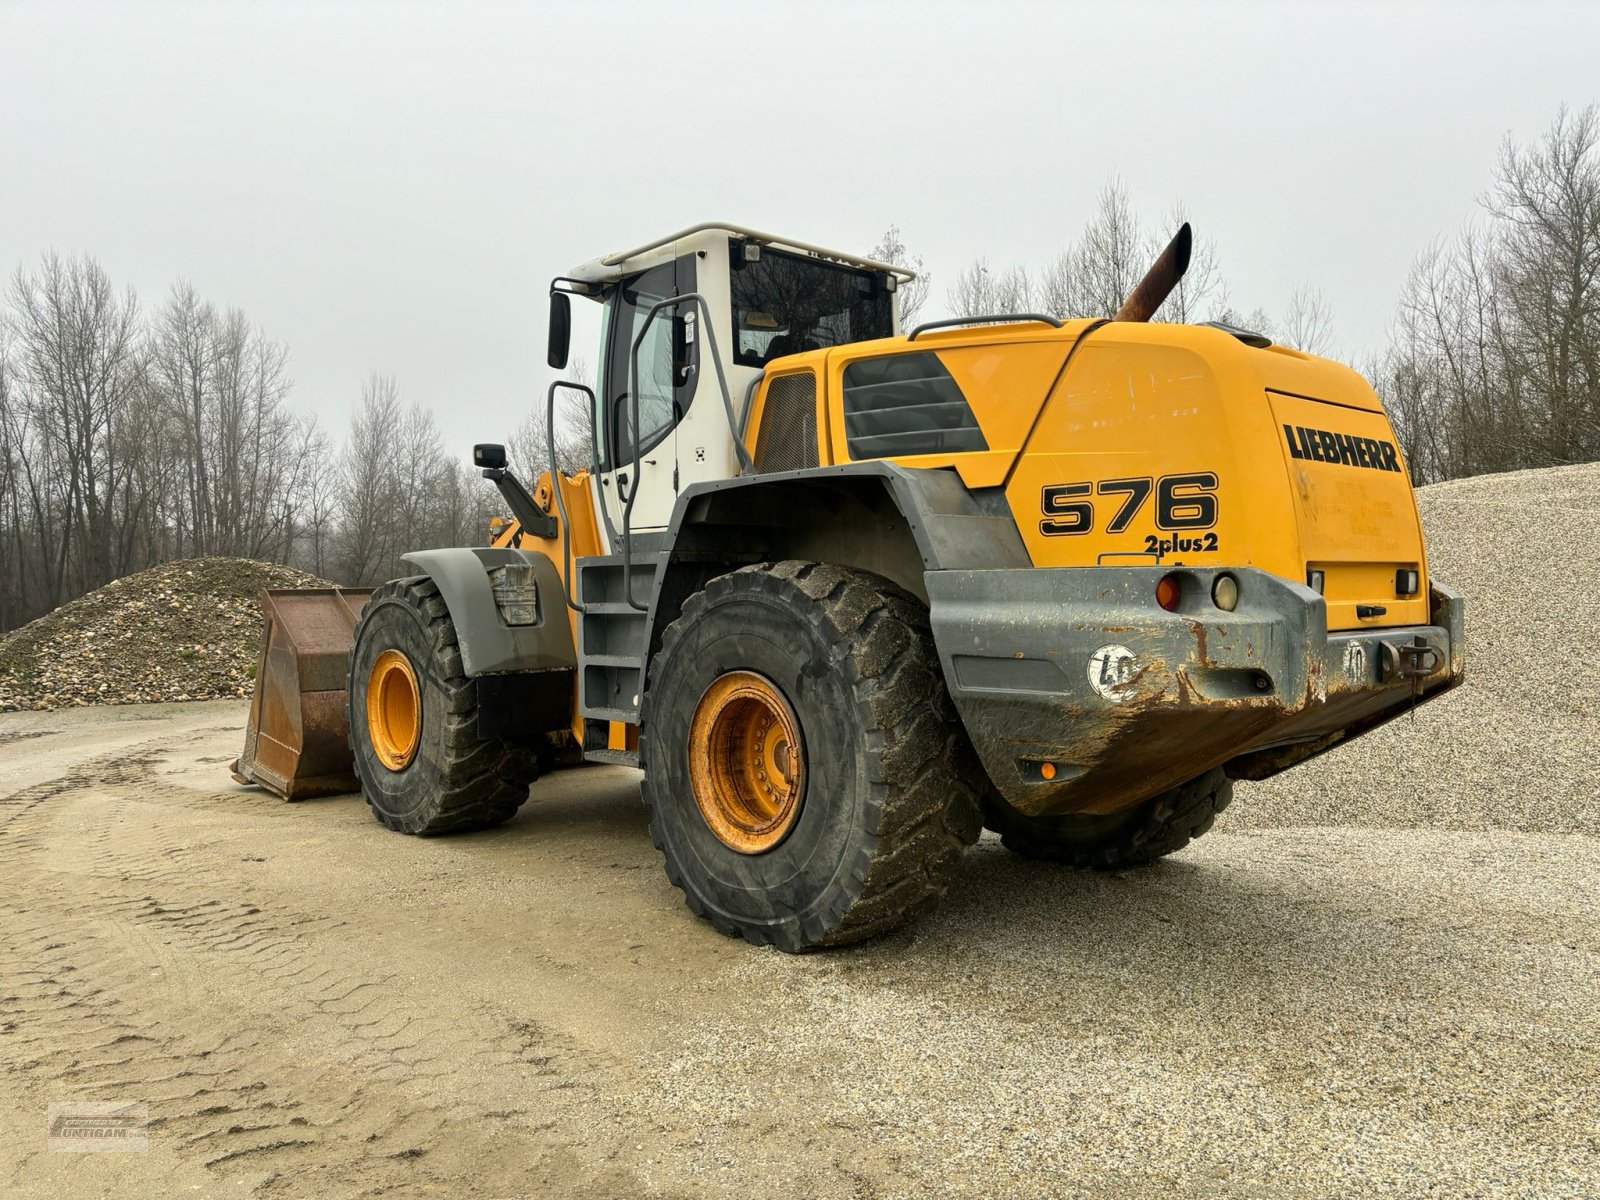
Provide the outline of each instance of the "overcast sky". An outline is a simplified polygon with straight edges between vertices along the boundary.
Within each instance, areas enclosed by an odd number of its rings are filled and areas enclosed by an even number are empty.
[[[503,436],[542,395],[546,281],[575,263],[703,219],[724,219],[864,253],[892,221],[935,275],[931,308],[943,308],[945,284],[973,256],[1041,263],[1081,226],[1106,180],[1119,175],[1149,219],[1184,201],[1199,236],[1213,238],[1235,307],[1281,311],[1299,282],[1325,291],[1344,353],[1378,347],[1413,255],[1472,216],[1503,136],[1537,137],[1559,108],[1600,101],[1600,4],[933,4],[442,4],[238,3],[97,5],[0,0],[0,269],[34,263],[45,250],[91,254],[153,307],[179,277],[219,304],[237,306],[291,349],[296,402],[340,434],[369,370],[394,374],[405,396],[433,406],[452,446]]]

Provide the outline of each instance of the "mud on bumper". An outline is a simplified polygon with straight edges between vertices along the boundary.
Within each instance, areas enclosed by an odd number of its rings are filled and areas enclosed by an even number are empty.
[[[1012,806],[1025,814],[1116,811],[1220,765],[1235,778],[1265,778],[1366,731],[1457,685],[1463,676],[1463,599],[1437,584],[1431,590],[1430,625],[1328,632],[1323,598],[1315,591],[1256,569],[1226,569],[1239,583],[1239,605],[1227,613],[1211,602],[1212,584],[1223,569],[1183,569],[1178,611],[1168,612],[1155,602],[1156,582],[1171,569],[1101,567],[927,572],[933,633],[953,700],[994,785]]]

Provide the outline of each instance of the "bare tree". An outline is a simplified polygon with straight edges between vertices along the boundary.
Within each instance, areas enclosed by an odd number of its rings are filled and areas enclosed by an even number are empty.
[[[424,548],[437,544],[439,494],[449,475],[440,435],[431,412],[415,402],[405,412],[394,431],[393,464],[390,483],[393,506],[388,524],[394,540],[392,553],[396,555],[410,549]]]
[[[1592,105],[1574,115],[1563,107],[1542,139],[1527,147],[1509,139],[1502,145],[1494,187],[1483,203],[1499,229],[1492,283],[1500,308],[1499,346],[1507,361],[1503,380],[1533,438],[1526,452],[1530,463],[1560,463],[1600,457],[1600,151],[1600,110]]]
[[[1527,147],[1509,139],[1502,147],[1493,186],[1482,202],[1485,216],[1450,243],[1437,243],[1418,257],[1405,286],[1393,331],[1383,392],[1419,480],[1600,459],[1600,114],[1593,106],[1575,115],[1563,108],[1543,137]]]
[[[1284,317],[1280,336],[1285,344],[1308,354],[1327,355],[1332,353],[1331,310],[1324,292],[1305,283],[1295,288]]]
[[[593,441],[593,416],[587,396],[576,389],[566,388],[557,392],[555,417],[556,457],[562,471],[571,474],[591,466],[595,456]],[[514,469],[530,483],[548,468],[550,460],[546,426],[545,397],[541,396],[536,406],[528,411],[507,438],[508,454]],[[565,377],[574,383],[592,387],[592,373],[585,359],[573,356]]]
[[[213,447],[218,469],[214,480],[217,547],[220,552],[257,558],[277,559],[286,556],[292,536],[291,516],[294,495],[309,464],[296,453],[300,440],[300,423],[284,404],[289,387],[286,370],[288,350],[253,326],[235,309],[218,322],[217,384],[213,390],[217,401]]]
[[[1157,312],[1161,320],[1176,323],[1192,323],[1213,319],[1215,313],[1227,307],[1227,289],[1221,278],[1214,241],[1201,231],[1193,234],[1189,268]],[[1190,218],[1182,203],[1176,203],[1169,211],[1164,225],[1146,238],[1144,245],[1144,266],[1140,268],[1142,274],[1164,249],[1170,240]]]
[[[338,535],[341,578],[354,585],[379,582],[396,556],[397,542],[393,527],[393,511],[397,497],[399,449],[397,432],[403,416],[397,385],[392,378],[375,372],[366,381],[342,457],[341,518]]]
[[[26,580],[27,549],[23,542],[25,511],[21,486],[21,466],[26,440],[25,417],[13,399],[10,336],[6,322],[0,317],[0,632],[18,624],[19,614],[26,611]]]
[[[340,459],[341,473],[327,471],[328,442],[313,420],[298,418],[288,407],[287,350],[235,311],[220,311],[182,283],[147,323],[131,293],[119,294],[94,260],[49,256],[35,270],[17,270],[0,311],[0,628],[8,628],[116,576],[171,558],[205,554],[308,560],[320,575],[342,565],[364,579],[391,573],[400,539],[453,542],[472,522],[461,471],[444,472],[432,419],[416,413],[397,431],[392,381],[377,381],[353,450]],[[419,486],[408,492],[401,478],[408,470]]]
[[[476,471],[457,460],[450,460],[438,479],[435,506],[438,521],[434,542],[441,545],[462,545],[481,544],[487,540],[489,517],[500,514],[502,503],[497,492],[485,484]]]
[[[1147,232],[1140,224],[1126,189],[1115,179],[1100,192],[1095,211],[1080,234],[1047,262],[1042,272],[1039,299],[1043,309],[1061,318],[1112,315],[1187,218],[1181,205],[1174,206],[1162,226]],[[1187,322],[1205,319],[1226,303],[1226,290],[1222,285],[1212,242],[1202,236],[1195,237],[1188,271],[1157,312],[1161,320]]]
[[[300,476],[294,499],[299,518],[295,527],[298,563],[315,575],[326,578],[333,567],[341,490],[336,476],[324,468],[330,452],[329,441],[312,416],[300,419],[295,457],[308,467]]]
[[[175,514],[179,523],[175,532],[181,553],[196,555],[213,552],[215,527],[211,485],[212,466],[206,435],[209,389],[214,379],[214,308],[200,299],[192,285],[182,281],[175,285],[156,322],[149,349],[150,375],[174,418],[176,433],[181,442],[181,459],[185,476],[185,505]]]
[[[1028,269],[1017,264],[1003,271],[991,270],[986,259],[979,259],[971,263],[958,274],[947,292],[947,304],[956,316],[969,317],[1024,312],[1032,308],[1034,287]]]
[[[20,269],[13,278],[11,292],[18,378],[26,389],[33,439],[29,456],[40,470],[29,469],[36,519],[55,518],[37,526],[39,557],[51,562],[45,589],[53,607],[61,602],[70,586],[79,591],[98,586],[112,577],[113,499],[124,482],[128,464],[118,456],[115,435],[137,378],[137,302],[131,292],[118,296],[101,266],[89,257],[69,261],[51,253],[32,276]],[[69,582],[69,567],[79,565],[78,577]],[[75,560],[76,544],[81,544],[83,555]]]
[[[294,456],[299,423],[288,407],[287,348],[269,338],[237,310],[220,311],[200,298],[191,285],[182,282],[174,288],[148,341],[146,380],[167,409],[170,436],[179,447],[183,487],[169,515],[178,547],[183,553],[239,555],[273,559],[285,557],[290,550],[292,497],[306,465]]]
[[[878,261],[908,268],[916,273],[916,278],[910,282],[900,281],[897,293],[901,327],[908,329],[914,325],[916,317],[926,301],[933,277],[927,273],[922,255],[913,255],[905,245],[899,227],[891,224],[867,256]]]
[[[1146,269],[1145,237],[1141,232],[1128,192],[1119,180],[1113,179],[1102,190],[1094,213],[1080,236],[1073,253],[1073,280],[1076,291],[1077,315],[1109,316],[1115,313]]]

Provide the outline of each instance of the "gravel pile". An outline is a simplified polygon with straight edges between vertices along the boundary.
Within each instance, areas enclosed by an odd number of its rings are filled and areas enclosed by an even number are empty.
[[[1589,840],[1528,834],[1304,829],[1217,833],[1148,871],[1084,873],[1016,859],[987,836],[967,859],[946,901],[910,930],[858,949],[797,958],[750,951],[706,995],[707,1014],[668,1052],[642,1062],[647,1082],[633,1098],[640,1127],[665,1114],[698,1132],[689,1167],[711,1179],[782,1180],[795,1159],[786,1135],[835,1150],[835,1186],[752,1188],[750,1195],[1216,1200],[1588,1198],[1600,1195],[1599,1054],[1595,1037],[1600,893]]]
[[[124,578],[69,603],[0,639],[0,711],[57,709],[95,704],[124,704],[249,696],[258,660],[262,617],[257,597],[262,588],[330,586],[313,575],[289,567],[238,558],[204,558],[164,564]]]
[[[1591,544],[1600,516],[1600,463],[1478,477],[1424,487],[1418,493],[1433,575],[1467,596],[1467,682],[1456,691],[1346,746],[1263,784],[1240,784],[1235,802],[1218,822],[1224,828],[1330,825],[1600,834],[1600,569]]]

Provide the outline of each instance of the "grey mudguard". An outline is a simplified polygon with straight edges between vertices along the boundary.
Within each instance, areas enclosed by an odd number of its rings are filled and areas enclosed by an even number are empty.
[[[802,497],[872,485],[885,491],[908,527],[925,570],[1027,567],[1031,563],[1008,507],[986,507],[951,468],[906,468],[880,460],[780,473],[739,477],[691,485],[679,498],[671,524],[669,542],[676,556],[690,531],[699,526],[719,527],[761,523],[755,507],[762,496]],[[797,519],[810,520],[815,511],[791,505],[790,511]]]
[[[1030,562],[1015,522],[998,488],[986,494],[969,490],[952,468],[911,469],[878,460],[706,482],[689,486],[679,497],[668,532],[660,543],[640,543],[635,552],[665,552],[666,570],[655,570],[649,617],[653,645],[690,593],[712,576],[748,563],[790,558],[833,562],[881,574],[923,598],[927,571],[943,569],[1026,569]]]
[[[406,554],[402,560],[415,565],[435,582],[445,602],[456,629],[465,674],[470,677],[490,673],[576,668],[576,656],[560,577],[551,559],[538,552],[506,548],[444,548]],[[537,623],[529,626],[506,626],[495,603],[488,573],[493,568],[514,563],[530,564],[534,570],[538,594]]]
[[[1328,632],[1323,598],[1312,590],[1257,569],[1228,569],[1240,584],[1237,610],[1222,612],[1209,599],[1219,569],[1090,567],[1016,570],[930,571],[927,576],[932,629],[950,692],[992,782],[1012,806],[1027,815],[1115,812],[1223,764],[1234,777],[1263,778],[1352,737],[1461,682],[1463,607],[1457,595],[1435,587],[1431,625]],[[1155,584],[1166,573],[1182,580],[1179,611],[1168,612],[1155,603]],[[1419,644],[1429,649],[1429,670],[1417,677],[1397,673],[1391,666]]]

